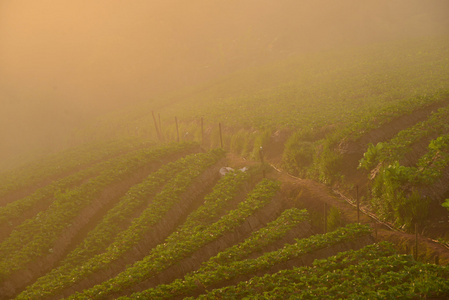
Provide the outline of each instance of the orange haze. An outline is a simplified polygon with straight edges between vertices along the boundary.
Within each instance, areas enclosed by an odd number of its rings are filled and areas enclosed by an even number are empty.
[[[272,59],[279,59],[294,52],[307,52],[346,45],[413,36],[446,33],[449,26],[449,0],[346,0],[342,1],[324,0],[145,0],[80,0],[72,1],[50,0],[0,0],[0,169],[8,158],[24,154],[36,148],[53,149],[75,128],[103,113],[142,101],[148,101],[161,93],[196,83]]]

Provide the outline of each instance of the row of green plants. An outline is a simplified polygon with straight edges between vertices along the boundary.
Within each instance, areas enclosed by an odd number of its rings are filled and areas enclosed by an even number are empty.
[[[128,152],[140,147],[150,147],[149,143],[134,139],[120,139],[120,140],[96,143],[91,143],[64,151],[32,163],[27,164],[16,169],[0,174],[0,199],[12,192],[21,190],[38,184],[46,179],[54,178],[59,176],[63,176],[68,172],[85,168],[94,163],[111,158],[122,153]]]
[[[414,261],[411,256],[396,254],[391,243],[383,242],[382,243],[370,245],[356,251],[341,252],[335,256],[320,260],[315,260],[312,267],[296,267],[260,277],[254,277],[247,281],[219,289],[215,289],[197,297],[199,299],[286,299],[293,297],[295,299],[389,299],[397,298],[408,299],[439,297],[444,298],[449,296],[449,267],[423,263]]]
[[[210,160],[199,157],[197,156],[209,156],[202,154],[192,154],[165,165],[155,172],[151,174],[142,182],[134,186],[120,199],[119,203],[109,210],[98,225],[92,230],[88,234],[84,240],[72,251],[68,255],[58,266],[45,275],[41,277],[18,296],[19,299],[27,299],[31,298],[36,299],[40,297],[52,295],[80,280],[86,276],[103,267],[99,264],[95,265],[91,263],[88,269],[85,264],[96,255],[106,252],[111,243],[120,244],[125,236],[123,232],[119,241],[117,235],[128,227],[133,217],[144,209],[152,209],[160,202],[166,202],[168,199],[156,194],[168,195],[167,191],[164,192],[164,187],[171,190],[174,186],[178,186],[178,193],[183,190],[179,188],[179,174],[198,174],[191,171],[195,169],[199,170],[210,164]]]
[[[422,191],[442,178],[443,172],[446,171],[449,164],[449,134],[445,134],[431,141],[428,146],[428,151],[420,158],[415,166],[406,166],[402,165],[397,161],[392,162],[391,164],[380,167],[371,185],[371,203],[376,212],[383,218],[393,222],[397,225],[409,229],[416,223],[421,223],[426,219],[428,212],[429,199],[422,195]]]
[[[359,168],[362,168],[370,172],[380,164],[388,164],[397,161],[401,161],[414,143],[418,142],[422,139],[431,136],[440,136],[449,132],[449,123],[446,121],[449,120],[449,106],[440,109],[436,112],[431,114],[428,119],[411,127],[401,131],[392,139],[386,142],[380,142],[375,145],[370,144],[363,157],[360,161]]]
[[[115,277],[80,293],[76,293],[69,298],[74,299],[102,299],[106,297],[125,290],[130,287],[152,277],[190,255],[197,250],[206,244],[215,240],[227,232],[234,230],[248,217],[253,214],[256,210],[267,204],[275,195],[279,189],[279,183],[268,179],[263,179],[247,196],[243,202],[240,202],[237,208],[228,212],[228,213],[209,225],[205,224],[201,224],[201,220],[194,216],[195,221],[191,219],[183,226],[171,236],[163,243],[153,248],[145,258],[137,262]],[[227,185],[219,184],[216,191],[214,189],[208,201],[214,201],[214,198],[229,197]],[[231,190],[237,191],[237,188],[231,186]],[[205,216],[200,211],[197,216]],[[209,206],[213,211],[215,205]],[[233,173],[228,176],[234,176]]]
[[[366,133],[383,125],[400,116],[413,113],[414,110],[425,107],[434,103],[446,100],[449,95],[449,90],[441,90],[429,95],[413,97],[384,103],[378,107],[368,107],[367,110],[360,110],[355,118],[351,118],[346,121],[341,120],[332,126],[324,126],[320,128],[303,128],[292,134],[286,143],[283,155],[283,165],[286,170],[292,174],[314,178],[326,183],[331,183],[337,180],[343,179],[341,170],[344,165],[344,156],[339,147],[355,143]],[[444,115],[445,111],[440,114]]]
[[[53,182],[41,188],[40,188],[30,195],[9,203],[4,206],[0,207],[0,226],[5,227],[12,227],[15,220],[26,212],[35,210],[37,205],[42,206],[50,205],[54,198],[58,198],[58,194],[65,190],[72,188],[79,185],[84,181],[99,173],[107,164],[99,164],[73,174]]]
[[[166,239],[166,243],[176,244],[177,242],[181,242],[187,238],[207,229],[212,224],[216,222],[222,217],[231,201],[235,199],[242,191],[243,185],[245,184],[259,172],[254,169],[249,171],[243,172],[239,170],[230,172],[220,179],[218,183],[214,187],[212,192],[204,197],[204,201],[203,204],[189,215],[184,223]]]
[[[173,288],[179,293],[185,287],[187,292],[197,289],[207,289],[212,288],[219,283],[234,279],[240,276],[251,275],[259,271],[266,271],[275,265],[301,256],[336,244],[355,240],[360,237],[370,234],[370,227],[356,224],[350,224],[327,234],[320,234],[297,240],[292,244],[287,244],[282,248],[278,250],[266,253],[256,258],[250,258],[238,260],[232,260],[223,264],[217,264],[211,263],[213,267],[203,272],[196,272],[190,276],[186,277],[184,281],[175,281]],[[141,298],[139,293],[133,295],[129,298],[143,299],[150,298],[158,299],[161,291],[149,289]]]
[[[263,248],[284,237],[286,233],[294,227],[304,222],[309,221],[309,214],[306,209],[302,210],[294,208],[284,210],[280,216],[275,220],[269,223],[264,227],[259,230],[252,233],[251,236],[241,243],[230,247],[218,254],[217,256],[213,257],[203,264],[197,273],[213,270],[219,265],[223,265],[234,261],[238,261],[246,258],[250,255],[263,249]]]
[[[108,159],[105,157],[102,158],[108,160],[97,163],[92,162],[91,166],[76,172],[63,178],[56,180],[45,186],[38,189],[31,194],[0,207],[0,226],[13,226],[13,221],[22,215],[26,212],[36,210],[36,206],[43,207],[49,205],[66,191],[72,189],[77,186],[93,177],[98,175],[102,172],[111,167],[114,161],[119,161],[122,159],[120,156]],[[130,156],[133,151],[123,147],[127,144],[114,143],[118,148],[116,149],[117,153],[129,150]],[[92,151],[92,158],[98,157],[94,151]],[[88,157],[89,157],[89,152],[85,153],[82,153]],[[69,164],[74,163],[68,158]],[[114,154],[111,152],[105,151],[104,153]]]
[[[228,264],[232,262],[241,260],[256,252],[264,250],[263,248],[280,240],[289,231],[294,227],[308,220],[309,216],[307,211],[294,208],[285,210],[276,220],[269,223],[264,227],[254,232],[246,239],[241,243],[237,244],[226,249],[202,264],[199,269],[184,276],[184,278],[175,280],[169,284],[162,284],[141,292],[135,293],[128,297],[123,297],[119,299],[169,299],[173,297],[177,297],[188,294],[198,288],[197,275],[203,273],[212,272],[220,265]]]
[[[245,297],[254,298],[258,296],[272,291],[283,286],[289,285],[301,280],[299,278],[311,276],[317,273],[333,272],[334,270],[343,269],[359,263],[363,261],[371,261],[378,258],[392,255],[396,253],[393,244],[386,242],[382,242],[366,246],[361,249],[342,252],[324,259],[315,259],[312,266],[296,267],[291,269],[287,269],[271,274],[266,274],[262,276],[255,276],[248,280],[240,282],[235,285],[231,285],[221,288],[210,290],[203,295],[200,295],[200,298],[209,298],[218,297],[215,299],[228,298],[241,299]]]
[[[58,198],[44,211],[39,212],[35,217],[28,219],[17,227],[0,245],[0,280],[6,279],[8,275],[17,270],[24,268],[26,264],[52,252],[52,246],[57,239],[64,234],[64,230],[70,226],[72,221],[82,210],[90,205],[102,192],[105,188],[126,178],[141,168],[166,156],[196,146],[193,144],[170,144],[141,150],[123,155],[117,160],[110,161],[107,168],[97,176],[91,179],[86,183],[82,185],[57,194]]]

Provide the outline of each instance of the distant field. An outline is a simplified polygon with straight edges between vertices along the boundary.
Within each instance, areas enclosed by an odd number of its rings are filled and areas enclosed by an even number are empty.
[[[432,102],[444,100],[448,94],[449,68],[449,40],[445,38],[429,38],[424,40],[414,40],[386,43],[322,53],[288,57],[283,61],[239,72],[217,81],[189,90],[181,91],[160,99],[150,99],[148,105],[104,120],[103,134],[110,128],[117,136],[130,134],[155,136],[151,111],[161,115],[163,128],[173,137],[173,122],[176,115],[184,127],[187,122],[197,121],[202,117],[207,124],[215,124],[220,122],[225,126],[238,130],[243,128],[256,130],[265,129],[275,130],[284,129],[294,132],[299,131],[318,131],[327,126],[334,132],[354,129],[352,135],[361,133],[392,117],[400,115]],[[190,128],[182,128],[183,133]]]

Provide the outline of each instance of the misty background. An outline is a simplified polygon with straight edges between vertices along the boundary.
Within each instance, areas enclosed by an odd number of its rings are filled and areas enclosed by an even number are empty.
[[[284,59],[295,53],[305,53],[390,40],[424,36],[449,34],[449,0],[380,0],[374,1],[346,0],[340,1],[318,0],[139,0],[83,0],[71,1],[49,0],[0,0],[0,169],[5,169],[33,157],[32,153],[45,153],[63,149],[73,130],[79,128],[105,114],[155,99],[165,93],[204,82],[241,69],[276,60]]]

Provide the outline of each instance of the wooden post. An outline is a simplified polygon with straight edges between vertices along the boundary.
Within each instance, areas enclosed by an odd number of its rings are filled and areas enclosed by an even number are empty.
[[[204,128],[203,117],[201,117],[201,143],[204,148]]]
[[[434,258],[434,263],[435,265],[439,265],[439,257],[437,254]]]
[[[264,148],[260,147],[259,152],[259,154],[262,166],[263,178],[267,177],[266,176],[265,172],[264,159],[263,149]]]
[[[223,144],[222,133],[221,123],[219,123],[219,130],[220,140],[220,144],[221,148],[223,148]]]
[[[161,137],[158,127],[154,113],[154,111],[152,111],[152,114],[154,122],[155,129],[159,140],[161,141]]]
[[[415,260],[418,260],[418,225],[419,224],[415,223],[415,249],[414,254]]]
[[[324,203],[324,233],[327,233],[327,203]]]
[[[158,113],[159,128],[159,132],[161,141],[163,140],[162,132],[161,121],[160,113]]]
[[[360,206],[359,193],[359,189],[357,184],[356,189],[356,194],[357,210],[357,221],[360,225]]]
[[[178,144],[180,140],[179,138],[179,134],[178,121],[176,115],[175,117],[176,128],[177,134],[177,140]]]

